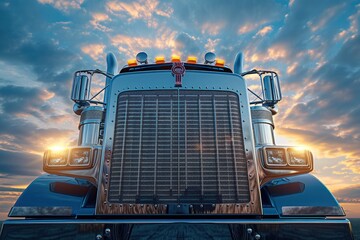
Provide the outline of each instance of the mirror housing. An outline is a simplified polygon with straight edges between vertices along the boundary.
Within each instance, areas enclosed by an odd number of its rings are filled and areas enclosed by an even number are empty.
[[[273,115],[277,113],[277,107],[275,106],[282,98],[281,90],[279,80],[277,73],[273,71],[263,70],[258,70],[254,69],[252,70],[247,72],[241,73],[241,76],[244,77],[248,75],[252,75],[255,74],[259,76],[261,84],[262,92],[262,97],[259,96],[253,91],[248,88],[249,91],[259,99],[259,101],[254,101],[249,103],[252,104],[261,104],[266,107],[267,107],[272,111]]]
[[[280,86],[277,74],[274,72],[269,72],[271,73],[262,77],[262,85],[263,97],[264,102],[263,105],[266,106],[273,107],[282,99]]]
[[[90,94],[90,90],[91,84],[92,74],[87,71],[76,71],[74,75],[71,96],[71,100],[72,100],[76,103],[84,103],[89,100]]]

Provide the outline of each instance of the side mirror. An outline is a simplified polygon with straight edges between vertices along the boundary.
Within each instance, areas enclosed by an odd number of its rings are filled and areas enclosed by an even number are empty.
[[[90,94],[90,88],[91,84],[92,74],[87,71],[76,71],[74,75],[72,90],[71,95],[71,100],[72,100],[77,103],[85,102],[89,100]]]
[[[242,78],[243,77],[251,75],[258,75],[260,79],[262,92],[262,97],[250,89],[248,88],[249,92],[250,92],[259,100],[255,101],[251,101],[250,104],[261,104],[264,106],[270,107],[270,109],[274,110],[275,115],[277,111],[275,106],[282,98],[281,90],[279,80],[277,73],[273,71],[263,70],[258,70],[254,69],[252,70],[247,72],[241,73]]]
[[[278,77],[276,73],[274,72],[268,72],[266,76],[262,76],[262,83],[263,101],[264,99],[263,105],[269,106],[272,107],[279,102],[282,98],[280,86]]]

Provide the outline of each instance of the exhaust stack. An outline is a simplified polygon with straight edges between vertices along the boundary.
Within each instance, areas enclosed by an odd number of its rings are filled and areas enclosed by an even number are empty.
[[[111,53],[108,53],[106,58],[107,64],[107,74],[111,75],[115,75],[118,71],[118,63],[116,58],[114,54],[110,52]],[[104,94],[104,102],[107,103],[107,99],[108,99],[109,92],[108,88],[106,88]],[[106,77],[106,80],[105,87],[109,85],[111,80],[111,78],[110,77]],[[106,105],[105,106],[106,108]]]
[[[243,61],[243,56],[242,52],[240,52],[236,55],[234,63],[234,73],[235,73],[240,75],[243,71],[243,65],[244,59]]]

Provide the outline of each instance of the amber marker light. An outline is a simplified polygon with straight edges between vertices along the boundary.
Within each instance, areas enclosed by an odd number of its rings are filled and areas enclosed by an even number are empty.
[[[193,56],[189,56],[187,60],[187,63],[196,64],[197,62],[197,57]]]
[[[163,56],[157,56],[159,57],[155,57],[155,63],[158,64],[165,63],[165,57]]]
[[[172,55],[171,60],[173,62],[180,62],[181,61],[180,56],[176,55]]]
[[[136,59],[132,59],[128,60],[128,66],[137,66],[137,62]]]
[[[221,59],[216,59],[215,66],[219,66],[223,67],[225,64],[225,60]]]

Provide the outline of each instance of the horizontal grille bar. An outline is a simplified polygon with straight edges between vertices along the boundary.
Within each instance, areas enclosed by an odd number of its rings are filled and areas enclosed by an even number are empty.
[[[238,96],[234,93],[222,91],[167,90],[159,91],[135,91],[119,94],[115,130],[115,135],[112,158],[108,199],[112,203],[135,203],[158,204],[183,203],[195,204],[200,203],[239,203],[249,202],[249,190],[245,154],[244,150]]]

